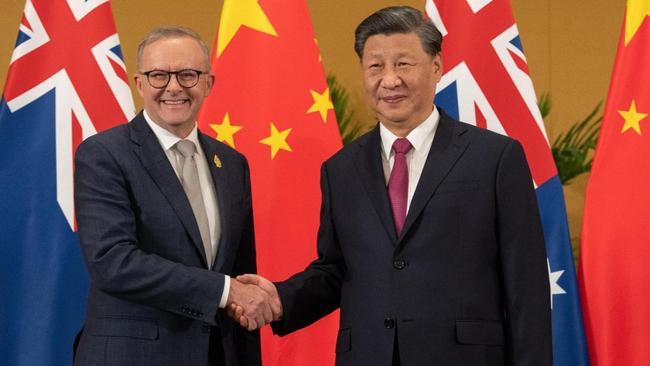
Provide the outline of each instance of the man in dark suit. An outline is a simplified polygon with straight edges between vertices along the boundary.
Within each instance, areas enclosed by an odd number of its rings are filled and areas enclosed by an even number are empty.
[[[322,206],[316,258],[305,270],[276,285],[282,305],[282,320],[272,323],[274,332],[283,335],[309,325],[340,306],[340,326],[336,346],[336,364],[340,366],[495,365],[551,365],[550,295],[544,242],[532,180],[521,145],[517,141],[452,119],[433,105],[435,86],[442,76],[441,33],[418,11],[409,7],[390,7],[372,14],[357,27],[355,48],[363,69],[366,98],[380,122],[375,129],[342,149],[321,166]],[[243,281],[259,285],[275,295],[274,285],[261,277],[250,275],[238,277]],[[231,308],[232,313],[237,318],[237,307]]]
[[[130,122],[86,139],[77,150],[75,164],[75,202],[80,241],[91,280],[85,323],[75,348],[75,365],[261,365],[259,332],[246,332],[227,317],[223,308],[235,301],[246,308],[244,315],[255,328],[271,320],[272,314],[269,295],[256,286],[242,284],[228,276],[256,271],[249,171],[246,159],[234,150],[199,132],[196,126],[197,111],[212,88],[208,48],[194,31],[179,27],[157,28],[147,35],[138,48],[138,71],[134,77],[139,93],[143,98],[144,110]]]

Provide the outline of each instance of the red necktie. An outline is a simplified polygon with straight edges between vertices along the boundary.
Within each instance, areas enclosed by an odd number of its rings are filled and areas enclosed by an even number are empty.
[[[402,230],[406,216],[408,199],[408,169],[406,161],[406,155],[412,147],[411,143],[405,138],[398,138],[393,144],[392,149],[395,153],[393,166],[388,183],[388,191],[392,209],[394,222],[398,237]]]

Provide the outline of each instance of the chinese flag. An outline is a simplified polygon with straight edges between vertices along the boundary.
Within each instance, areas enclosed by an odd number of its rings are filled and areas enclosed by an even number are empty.
[[[627,0],[627,8],[593,167],[586,193],[579,273],[591,365],[620,365],[633,366],[648,365],[650,358],[650,124],[650,22],[650,0]]]
[[[214,89],[204,105],[199,117],[199,126],[203,131],[232,146],[247,156],[251,169],[258,269],[261,275],[274,281],[283,280],[306,267],[316,256],[316,236],[319,220],[320,194],[320,165],[341,147],[341,141],[308,10],[305,0],[266,1],[246,0],[225,0],[212,57],[212,66],[216,79]],[[334,363],[335,338],[338,327],[336,315],[331,315],[309,327],[283,338],[273,336],[269,326],[262,330],[263,361],[266,366],[330,365]]]

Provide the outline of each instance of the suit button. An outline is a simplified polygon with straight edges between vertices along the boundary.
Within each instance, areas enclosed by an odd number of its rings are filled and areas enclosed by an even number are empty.
[[[391,318],[387,318],[384,320],[384,324],[385,328],[390,329],[394,328],[395,324],[395,320]]]
[[[403,260],[401,260],[397,259],[399,260],[394,260],[393,265],[395,269],[401,270],[405,268],[406,266],[406,262]]]

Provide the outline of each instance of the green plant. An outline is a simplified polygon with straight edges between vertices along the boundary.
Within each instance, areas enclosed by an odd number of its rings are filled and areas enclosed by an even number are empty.
[[[348,144],[358,137],[362,131],[362,126],[354,120],[354,112],[349,107],[349,95],[333,74],[328,74],[326,78],[329,88],[331,98],[343,144]]]
[[[538,102],[538,107],[540,111],[542,119],[546,118],[550,112],[551,108],[551,104],[550,95],[548,92],[542,94]]]
[[[581,174],[590,171],[592,166],[593,152],[595,149],[602,119],[602,116],[597,116],[602,103],[598,103],[588,116],[572,125],[566,133],[562,133],[553,141],[551,146],[552,154],[556,164],[560,181],[564,185],[568,185],[572,179]],[[551,101],[549,93],[543,93],[538,102],[538,107],[543,118],[547,117],[551,109]],[[574,259],[577,266],[579,255],[580,235],[571,236],[572,250]],[[577,232],[580,233],[580,228],[577,228]]]
[[[602,119],[602,116],[597,116],[602,103],[598,103],[595,108],[591,111],[587,117],[571,126],[569,130],[565,133],[561,133],[553,142],[551,146],[552,153],[558,170],[559,179],[563,185],[569,184],[574,177],[591,170],[593,159],[593,152],[595,149]],[[541,103],[545,96],[548,101],[546,106],[550,111],[550,101],[546,94],[540,100],[540,110],[542,109]]]

